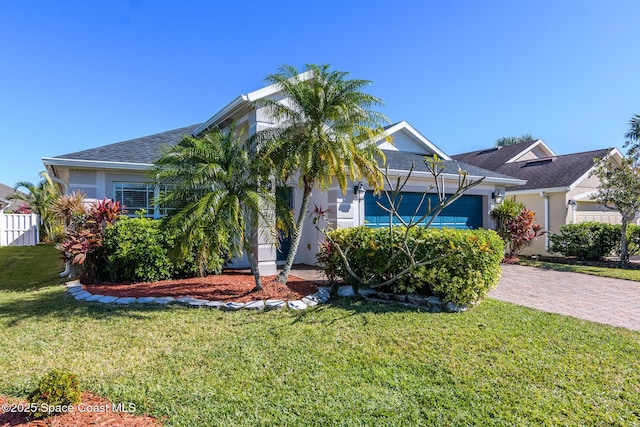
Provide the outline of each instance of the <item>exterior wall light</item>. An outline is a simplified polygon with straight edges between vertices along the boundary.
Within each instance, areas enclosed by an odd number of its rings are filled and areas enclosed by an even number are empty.
[[[354,196],[355,194],[357,200],[363,200],[366,192],[363,182],[359,182],[358,184],[354,186]]]
[[[501,203],[504,199],[504,190],[500,189],[496,189],[492,194],[492,198],[495,202],[497,204]]]

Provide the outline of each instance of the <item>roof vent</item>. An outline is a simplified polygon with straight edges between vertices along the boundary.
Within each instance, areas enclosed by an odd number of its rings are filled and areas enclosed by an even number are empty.
[[[542,159],[532,160],[525,163],[524,167],[537,166],[548,164],[553,162],[555,158],[544,158],[546,159]]]
[[[480,153],[479,151],[479,155],[488,154],[492,153],[501,149],[503,147],[497,147],[493,148],[481,151]]]

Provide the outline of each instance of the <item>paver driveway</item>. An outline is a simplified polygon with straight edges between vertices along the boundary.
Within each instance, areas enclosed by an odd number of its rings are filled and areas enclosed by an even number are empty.
[[[640,282],[594,276],[576,273],[555,271],[516,265],[503,265],[503,272],[498,286],[489,293],[489,297],[544,311],[562,314],[600,323],[623,327],[634,330],[640,330]]]

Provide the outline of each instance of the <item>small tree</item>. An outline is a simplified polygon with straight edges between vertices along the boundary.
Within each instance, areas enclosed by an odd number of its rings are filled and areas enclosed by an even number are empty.
[[[621,214],[620,249],[620,263],[622,267],[628,266],[629,258],[627,236],[627,227],[640,210],[640,172],[637,158],[628,155],[619,162],[610,157],[600,162],[591,175],[599,177],[600,183],[595,199],[599,203],[609,208],[617,211]]]
[[[406,177],[398,176],[394,185],[389,178],[387,170],[381,172],[389,190],[382,190],[387,204],[377,202],[378,206],[389,214],[388,236],[389,240],[387,264],[368,277],[360,277],[349,264],[348,254],[357,240],[357,236],[350,244],[343,248],[331,237],[329,227],[320,228],[319,221],[324,218],[325,211],[316,207],[313,222],[317,229],[322,232],[327,242],[320,254],[336,251],[343,263],[349,275],[358,286],[376,288],[391,285],[418,268],[438,261],[441,257],[422,256],[418,255],[419,245],[412,237],[412,230],[418,227],[429,228],[442,211],[461,197],[464,193],[482,182],[484,177],[474,181],[470,179],[466,171],[459,170],[459,178],[457,190],[447,196],[444,190],[441,176],[444,171],[444,166],[439,158],[435,155],[431,158],[425,156],[424,161],[429,173],[434,177],[434,184],[429,186],[424,190],[421,198],[410,218],[401,216],[398,209],[402,202],[402,192],[409,181],[414,169],[413,164]],[[397,273],[379,282],[378,272],[387,272],[399,259],[407,260],[405,268]],[[428,196],[433,189],[437,196],[437,201],[433,206]],[[418,214],[425,203],[427,207],[424,213]]]
[[[628,132],[624,135],[627,139],[624,146],[628,148],[627,156],[618,162],[610,156],[601,161],[592,173],[592,176],[597,176],[601,182],[597,193],[594,199],[599,203],[621,213],[620,263],[622,267],[628,266],[629,259],[627,229],[629,224],[636,216],[640,210],[640,115],[636,114],[630,119]]]

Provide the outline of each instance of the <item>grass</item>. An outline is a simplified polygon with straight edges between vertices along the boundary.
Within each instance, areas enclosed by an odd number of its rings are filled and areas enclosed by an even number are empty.
[[[169,426],[242,425],[404,426],[409,425],[640,425],[640,333],[488,300],[470,312],[459,314],[431,314],[395,305],[384,305],[342,299],[309,311],[225,312],[180,307],[112,306],[76,302],[59,286],[53,286],[33,276],[31,281],[39,286],[0,285],[0,368],[6,374],[0,377],[0,393],[24,397],[43,373],[56,367],[77,373],[86,387],[117,402],[135,403],[137,410],[164,419]],[[18,249],[0,248],[1,260]],[[2,267],[3,277],[12,272],[6,265]]]
[[[640,281],[640,269],[632,269],[612,268],[583,265],[573,265],[557,263],[536,261],[537,260],[521,259],[518,264],[559,271],[565,271],[574,272],[598,276],[636,281]]]

